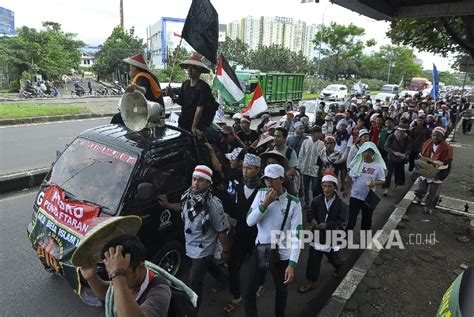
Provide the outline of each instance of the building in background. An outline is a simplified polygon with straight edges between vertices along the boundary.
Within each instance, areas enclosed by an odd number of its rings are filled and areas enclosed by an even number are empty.
[[[249,49],[256,49],[259,45],[268,46],[275,44],[289,49],[294,52],[301,52],[309,59],[314,58],[314,47],[313,40],[317,30],[316,24],[309,24],[303,21],[295,21],[291,18],[281,17],[255,17],[249,16],[239,20],[233,21],[227,24],[227,36],[234,40],[238,38],[248,45]]]
[[[7,36],[13,36],[16,34],[15,31],[14,16],[14,12],[8,9],[1,7],[0,8],[0,35]]]
[[[86,46],[81,48],[81,53],[80,68],[84,73],[84,75],[89,76],[93,75],[92,68],[95,62],[95,57],[98,51],[99,51],[99,47],[95,46]]]
[[[163,69],[165,64],[174,51],[178,46],[181,39],[181,34],[185,20],[184,18],[162,17],[161,19],[147,29],[147,41],[152,67],[159,69]],[[225,41],[227,25],[219,25],[219,41]],[[193,51],[192,47],[183,39],[181,46],[189,52]]]

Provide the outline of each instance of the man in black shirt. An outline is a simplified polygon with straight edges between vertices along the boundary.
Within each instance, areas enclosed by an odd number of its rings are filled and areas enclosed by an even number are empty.
[[[153,102],[157,102],[164,106],[164,102],[163,97],[161,93],[160,83],[155,75],[151,73],[145,60],[142,54],[137,54],[123,60],[125,63],[129,64],[130,71],[130,75],[132,79],[131,84],[126,88],[125,92],[132,92],[136,90],[140,91],[144,95],[146,99]],[[120,112],[113,116],[111,122],[113,124],[124,124]]]
[[[206,82],[200,79],[201,74],[210,72],[209,68],[202,62],[202,56],[195,54],[191,58],[180,63],[180,66],[188,72],[189,79],[183,82],[180,92],[179,97],[174,101],[182,106],[181,115],[178,121],[178,126],[186,130],[191,131],[194,135],[199,136],[208,131],[213,119],[214,114],[210,115],[215,105],[215,101],[210,87]]]
[[[250,129],[251,121],[250,117],[244,116],[243,116],[240,121],[241,130],[237,134],[238,137],[244,144],[249,149],[252,144],[252,143],[256,141],[259,137],[256,131]]]

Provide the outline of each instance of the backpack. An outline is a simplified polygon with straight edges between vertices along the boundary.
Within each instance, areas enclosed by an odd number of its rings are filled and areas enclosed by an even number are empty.
[[[183,317],[192,315],[195,313],[195,309],[185,292],[176,289],[170,286],[171,293],[171,297],[167,317]],[[164,279],[159,277],[155,277],[151,284],[156,285],[162,284],[169,285]]]

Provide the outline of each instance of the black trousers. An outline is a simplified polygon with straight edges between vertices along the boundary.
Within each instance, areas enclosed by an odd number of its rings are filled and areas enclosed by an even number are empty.
[[[348,224],[346,228],[348,230],[353,230],[356,224],[358,215],[360,210],[362,210],[361,230],[371,230],[372,218],[373,210],[368,208],[364,201],[358,199],[350,196],[349,207],[349,217]]]
[[[230,257],[228,265],[229,277],[229,285],[230,291],[234,299],[237,299],[241,297],[240,272],[243,263],[247,255],[251,255],[253,250],[255,247],[255,240],[247,241],[240,237],[236,236],[236,240],[232,243]],[[257,288],[261,285],[263,285],[265,280],[265,272],[263,272],[257,276],[258,282]]]
[[[258,276],[262,274],[263,271],[258,270],[257,253],[254,248],[254,250],[250,259],[247,278],[247,286],[244,298],[245,313],[247,317],[258,317],[256,298],[256,292],[258,288]],[[286,316],[285,315],[288,293],[287,286],[284,282],[285,271],[288,266],[289,262],[288,260],[283,260],[275,264],[270,270],[270,272],[273,278],[275,287],[275,304],[274,308],[275,316],[280,317]]]
[[[414,151],[410,153],[409,158],[409,168],[408,168],[410,172],[414,170],[415,164],[415,160],[416,160],[418,156],[420,151]]]
[[[202,301],[202,294],[203,280],[207,271],[221,284],[225,285],[227,282],[227,277],[222,268],[218,266],[214,260],[213,256],[206,256],[208,257],[197,259],[192,259],[192,261],[189,278],[189,285],[194,292],[198,295],[198,301],[194,316],[197,316],[200,305]]]
[[[388,171],[383,188],[389,188],[391,183],[391,178],[394,173],[395,175],[395,184],[399,186],[403,186],[405,183],[405,177],[404,164],[405,163],[401,162],[388,161],[387,163],[387,167]]]
[[[465,134],[467,133],[465,132],[470,132],[472,128],[472,119],[466,120],[467,119],[462,119],[462,133]]]
[[[309,250],[309,254],[306,267],[306,278],[308,281],[315,282],[317,281],[320,273],[321,266],[321,262],[324,254],[328,259],[329,263],[331,263],[336,270],[342,266],[342,262],[339,256],[339,251],[332,250],[329,252],[324,252],[317,250],[310,246]]]

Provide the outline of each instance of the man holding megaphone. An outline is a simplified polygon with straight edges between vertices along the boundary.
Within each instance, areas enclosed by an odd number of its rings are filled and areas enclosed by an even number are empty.
[[[125,92],[130,93],[137,90],[143,94],[148,101],[157,102],[164,106],[164,101],[161,92],[160,84],[156,76],[150,72],[150,70],[142,54],[137,54],[122,60],[129,65],[129,72],[132,79],[130,85],[126,88]],[[120,111],[112,118],[111,123],[114,124],[124,124]]]

